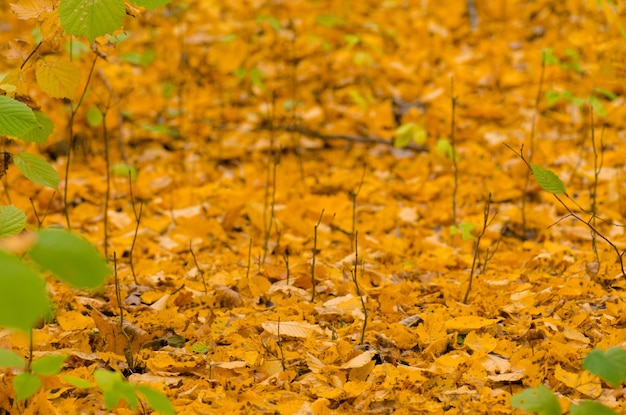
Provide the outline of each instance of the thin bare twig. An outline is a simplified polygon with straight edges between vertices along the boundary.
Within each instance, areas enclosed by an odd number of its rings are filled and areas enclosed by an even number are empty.
[[[361,333],[360,344],[363,345],[364,343],[364,338],[367,325],[368,317],[367,308],[362,294],[361,293],[357,278],[358,268],[358,241],[357,243],[358,235],[358,230],[355,234],[355,243],[354,241],[355,249],[355,255],[354,268],[352,277],[356,289],[356,293],[360,300],[364,317],[364,319]]]
[[[203,283],[205,296],[208,293],[206,281],[204,276],[204,272],[200,267],[197,260],[194,252],[192,247],[192,243],[190,240],[189,246],[190,252],[193,258],[194,263],[201,277]]]
[[[358,143],[371,144],[381,144],[391,146],[393,146],[393,140],[375,136],[362,136],[343,134],[327,134],[297,125],[280,125],[272,127],[274,131],[278,131],[295,132],[308,137],[320,139],[324,141],[337,140],[341,140]],[[412,143],[403,148],[416,152],[426,152],[430,149],[427,146],[419,145]],[[252,130],[242,131],[248,133],[255,133],[259,131],[265,131],[269,129],[266,127],[262,127]],[[234,130],[241,131],[241,129],[224,126],[219,126],[218,129],[229,130]]]
[[[469,277],[468,286],[463,299],[463,303],[466,304],[472,287],[473,282],[473,278],[479,254],[480,246],[480,242],[485,233],[487,228],[491,222],[490,223],[489,218],[491,203],[491,193],[489,193],[488,198],[485,204],[483,219],[483,227],[476,240],[474,244],[474,252],[472,264]]]
[[[128,176],[129,180],[129,188],[131,204],[135,218],[136,224],[129,254],[129,260],[131,271],[134,281],[136,285],[138,284],[136,275],[134,267],[134,249],[136,242],[137,237],[143,210],[143,202],[140,202],[139,212],[137,212],[135,201],[133,194],[132,179],[132,175],[130,171]]]
[[[311,302],[315,302],[316,289],[315,272],[316,253],[317,249],[317,231],[320,224],[322,220],[324,213],[324,209],[322,208],[320,216],[318,221],[314,227],[314,240],[312,252],[311,271],[312,289]]]

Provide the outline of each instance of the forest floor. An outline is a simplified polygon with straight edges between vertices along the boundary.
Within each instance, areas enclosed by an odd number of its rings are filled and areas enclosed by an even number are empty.
[[[50,277],[48,286],[57,313],[34,333],[35,356],[57,351],[69,355],[62,373],[91,380],[94,368],[119,369],[131,383],[145,383],[167,394],[179,414],[258,413],[276,414],[385,413],[412,414],[521,414],[510,405],[510,396],[542,383],[557,395],[563,408],[581,399],[595,399],[623,414],[626,391],[579,374],[583,357],[593,349],[626,345],[626,281],[613,248],[574,218],[554,196],[540,187],[519,155],[556,173],[566,186],[565,205],[622,250],[626,248],[626,204],[624,75],[626,51],[623,8],[606,1],[475,1],[475,22],[467,2],[391,1],[244,1],[210,2],[189,0],[125,18],[127,37],[116,46],[99,42],[100,53],[83,103],[73,122],[77,140],[66,181],[68,109],[62,101],[40,97],[40,103],[57,126],[47,145],[28,148],[53,160],[63,182],[57,192],[34,185],[9,168],[3,199],[27,211],[30,228],[67,225],[62,201],[66,185],[71,228],[95,244],[116,270],[122,304],[118,304],[113,276],[98,292],[76,291]],[[11,385],[0,383],[0,409],[16,413],[106,413],[102,397],[51,377],[26,407],[13,401]],[[4,4],[0,40],[31,39],[29,22],[19,21]],[[0,346],[28,354],[28,341],[19,332],[0,331]],[[133,166],[138,175],[131,183],[124,174],[111,176],[107,212],[107,169],[122,162]],[[121,306],[132,333],[132,354],[118,326]],[[105,113],[106,129],[89,125],[87,113],[93,107]],[[79,56],[84,85],[94,56]],[[394,137],[414,139],[406,146],[394,146]],[[135,413],[122,402],[113,413]]]

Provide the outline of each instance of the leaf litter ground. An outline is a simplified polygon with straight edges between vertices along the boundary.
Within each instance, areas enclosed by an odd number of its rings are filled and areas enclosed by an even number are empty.
[[[118,104],[107,117],[112,145],[121,132],[123,151],[113,150],[114,163],[126,158],[140,172],[132,185],[136,206],[144,204],[133,258],[138,284],[134,283],[128,259],[136,225],[127,177],[113,177],[108,215],[109,259],[116,255],[127,332],[119,332],[119,307],[112,281],[98,292],[75,292],[52,280],[48,281],[57,315],[34,333],[36,355],[58,350],[70,356],[62,373],[91,380],[94,368],[120,369],[131,382],[150,384],[168,395],[180,413],[314,413],[509,414],[509,396],[541,382],[557,393],[565,406],[572,400],[596,398],[618,412],[623,411],[624,389],[613,389],[580,370],[582,358],[594,347],[606,348],[626,343],[624,280],[610,248],[599,241],[596,258],[589,230],[568,216],[564,210],[531,179],[526,204],[526,229],[522,229],[521,196],[528,169],[503,143],[526,150],[535,124],[533,163],[554,169],[578,204],[588,209],[594,170],[588,107],[566,100],[534,103],[540,86],[542,51],[550,47],[563,63],[546,67],[542,88],[587,98],[599,86],[617,94],[615,101],[602,100],[607,116],[595,116],[596,141],[602,133],[604,151],[597,191],[600,216],[619,225],[624,219],[623,66],[624,44],[614,10],[571,2],[476,2],[478,26],[472,31],[465,0],[442,5],[405,2],[237,2],[221,5],[205,2],[176,3],[129,23],[130,37],[97,66],[102,76],[93,79],[85,107],[103,105],[109,98],[103,79],[116,91]],[[106,187],[101,131],[79,122],[81,140],[67,186],[73,227],[104,251],[104,202]],[[481,226],[488,193],[493,198],[490,214],[496,216],[483,236],[475,279],[467,304],[462,303],[473,259],[473,241],[449,234],[453,219],[454,170],[451,160],[436,148],[439,139],[450,139],[452,79],[457,100],[454,135],[458,154],[455,221]],[[51,377],[29,406],[31,413],[103,413],[102,399]],[[35,225],[29,197],[39,212],[49,210],[43,226],[65,223],[60,197],[35,187],[10,169],[5,183],[13,203],[27,211]],[[391,146],[396,127],[413,121],[428,133],[425,144],[401,150]],[[42,102],[57,125],[54,141],[62,142],[67,115],[56,102]],[[367,325],[361,340],[365,316],[354,280],[353,212],[358,239],[357,282],[367,309]],[[1,346],[27,353],[27,341],[6,330],[0,337]],[[623,250],[624,228],[598,221],[598,227]],[[2,38],[25,36],[11,19]],[[144,67],[134,54],[154,53],[154,60]],[[9,403],[10,383],[0,384],[1,401]],[[312,298],[312,251],[315,243],[315,302]],[[44,150],[57,157],[61,145],[52,144]],[[56,167],[64,172],[66,158],[60,155]],[[365,137],[385,138],[386,142],[363,142]],[[570,69],[573,60],[584,68],[582,73]],[[132,413],[121,405],[115,413]]]

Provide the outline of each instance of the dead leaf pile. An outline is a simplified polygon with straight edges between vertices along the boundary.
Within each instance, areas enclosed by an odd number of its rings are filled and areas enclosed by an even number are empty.
[[[50,278],[49,285],[57,315],[34,334],[35,351],[69,354],[63,373],[91,380],[94,368],[120,370],[131,382],[148,384],[166,393],[180,414],[257,413],[303,414],[360,413],[435,414],[510,414],[509,396],[543,382],[565,402],[595,397],[619,413],[624,410],[624,389],[612,389],[579,369],[583,357],[595,347],[626,346],[626,281],[610,247],[590,233],[534,182],[523,162],[503,144],[532,153],[533,162],[557,172],[586,221],[595,196],[599,215],[594,224],[622,250],[626,248],[624,58],[624,6],[613,2],[429,1],[245,1],[211,2],[179,1],[126,20],[128,37],[117,45],[98,43],[108,60],[99,60],[73,129],[80,139],[67,185],[73,228],[104,252],[106,175],[102,129],[88,126],[87,109],[111,105],[106,117],[112,163],[129,162],[139,171],[130,194],[128,177],[114,176],[111,181],[107,251],[111,261],[115,251],[122,303],[118,304],[113,280],[98,292],[75,292]],[[65,224],[61,197],[35,186],[10,167],[4,180],[3,204],[11,202],[28,213],[32,227],[37,224],[34,212],[48,212],[42,226]],[[103,412],[102,397],[52,380],[30,403],[29,410],[75,413],[81,408]],[[3,4],[0,30],[3,66],[13,69],[25,58],[10,39],[32,39],[29,27]],[[67,139],[68,113],[61,102],[31,91],[56,125],[52,143]],[[494,217],[480,243],[473,285],[466,305],[463,301],[488,193]],[[394,148],[394,131],[411,122],[427,131],[425,142]],[[16,333],[1,331],[0,346],[27,354],[28,342]],[[132,202],[144,204],[133,255],[136,284],[129,263],[136,225]],[[50,143],[40,152],[58,155],[54,166],[64,173],[67,158]],[[0,412],[12,393],[6,372],[0,386]],[[466,240],[449,229],[460,222],[476,225]],[[81,89],[93,58],[86,55],[75,60],[82,72]],[[455,140],[457,171],[440,143]],[[546,91],[582,98],[585,103],[563,98],[550,103]],[[589,96],[597,98],[606,114],[591,111]],[[542,67],[548,48],[560,62]],[[469,21],[468,3],[476,7],[476,27]],[[148,54],[154,58],[144,65],[138,57]],[[121,403],[115,413],[132,413]],[[594,155],[602,157],[598,174]]]

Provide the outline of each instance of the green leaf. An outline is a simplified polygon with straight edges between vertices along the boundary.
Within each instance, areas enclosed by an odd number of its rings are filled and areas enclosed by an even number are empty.
[[[87,112],[87,118],[88,124],[92,127],[97,127],[101,124],[103,120],[103,115],[99,108],[95,107],[90,107],[88,111]]]
[[[616,93],[610,90],[604,88],[596,87],[595,87],[593,91],[598,95],[602,95],[606,97],[607,99],[612,100],[616,99],[618,96]]]
[[[123,55],[121,57],[122,60],[138,66],[147,67],[154,59],[155,55],[155,51],[153,49],[149,49],[142,53],[136,52],[130,52]]]
[[[550,90],[545,93],[545,97],[547,100],[547,105],[550,106],[554,104],[562,98],[562,94],[560,92],[552,90]]]
[[[370,66],[374,64],[374,59],[371,54],[368,53],[363,51],[357,51],[354,55],[353,61],[356,67],[357,66]]]
[[[190,351],[194,352],[195,353],[201,353],[199,354],[205,353],[209,350],[208,347],[204,341],[199,341],[190,346]]]
[[[94,371],[94,377],[98,386],[102,389],[106,406],[109,411],[122,399],[127,401],[131,409],[135,409],[138,405],[138,401],[134,387],[130,384],[124,381],[121,375],[117,372],[99,369]]]
[[[60,20],[62,26],[68,34],[79,36],[83,35],[87,37],[91,43],[99,36],[112,33],[117,29],[121,28],[123,19],[125,15],[125,5],[124,0],[61,0],[58,9]]]
[[[536,180],[542,189],[556,195],[565,193],[565,188],[563,183],[554,172],[531,163],[531,169],[534,176]]]
[[[60,179],[57,171],[44,159],[29,153],[22,152],[17,154],[13,157],[15,165],[16,165],[23,175],[33,182],[37,184],[55,189],[59,185]]]
[[[449,140],[442,138],[437,141],[437,146],[436,151],[439,156],[448,158],[453,159],[454,153],[454,151],[451,143]]]
[[[367,101],[358,90],[353,89],[349,91],[349,95],[351,98],[361,109],[366,110],[368,106]]]
[[[29,256],[42,267],[52,272],[62,280],[77,288],[93,289],[102,285],[111,271],[106,262],[100,255],[94,246],[80,237],[63,230],[49,229],[39,232],[36,244],[29,252]]]
[[[16,376],[13,380],[13,386],[16,392],[16,396],[17,400],[22,400],[27,399],[34,395],[41,386],[42,383],[39,377],[33,374],[25,372]]]
[[[476,239],[472,233],[476,227],[471,223],[465,222],[461,222],[458,226],[452,225],[450,228],[450,234],[452,235],[461,234],[462,241],[464,242],[472,239]]]
[[[44,143],[47,137],[53,132],[54,126],[50,118],[44,113],[40,111],[33,111],[36,119],[37,125],[24,134],[20,139],[26,142],[35,142],[40,144]]]
[[[17,235],[23,230],[26,223],[26,214],[21,210],[12,205],[0,206],[0,238],[4,238],[10,236]]]
[[[74,61],[79,59],[83,55],[91,50],[90,46],[85,42],[76,40],[78,39],[71,38],[71,39],[67,41],[65,48],[70,54],[72,60]]]
[[[162,6],[169,4],[172,0],[134,0],[130,2],[133,3],[139,6],[144,7],[149,10],[151,10],[157,7]]]
[[[67,375],[61,375],[61,379],[75,387],[82,389],[87,389],[93,387],[94,385],[90,382],[84,379],[78,377]]]
[[[345,21],[341,18],[334,15],[318,15],[316,18],[316,22],[320,25],[329,28],[331,28],[338,25],[340,26],[345,24]]]
[[[394,134],[395,138],[394,141],[394,146],[401,148],[405,147],[414,141],[417,145],[423,145],[426,141],[427,134],[424,128],[421,126],[411,122],[403,124],[397,128]]]
[[[152,125],[143,123],[139,125],[143,129],[149,132],[160,134],[167,134],[173,137],[175,137],[179,136],[179,133],[175,129],[169,128],[166,126],[161,124],[157,125]]]
[[[604,105],[596,96],[592,95],[588,96],[588,100],[593,109],[596,114],[603,117],[607,115],[606,110]]]
[[[256,22],[260,24],[267,22],[273,30],[278,31],[281,29],[281,25],[279,20],[276,17],[272,16],[260,16],[256,18]]]
[[[611,384],[616,387],[626,380],[626,350],[618,347],[609,349],[605,352],[599,349],[592,350],[585,358],[583,362],[582,368],[587,370],[591,373],[600,377]]]
[[[344,39],[348,45],[349,46],[353,46],[361,42],[361,38],[359,36],[350,34],[348,34],[344,36]]]
[[[250,78],[253,85],[259,88],[264,88],[264,87],[263,79],[267,78],[263,71],[257,68],[253,68],[250,72]]]
[[[38,126],[34,112],[25,104],[16,100],[0,95],[0,135],[3,135],[15,138],[20,138],[32,129]]]
[[[55,375],[61,371],[64,362],[67,357],[66,355],[56,354],[44,356],[32,362],[31,367],[33,373],[38,375],[49,376]]]
[[[592,401],[584,401],[577,405],[571,405],[569,409],[571,415],[618,415],[615,411],[598,402]]]
[[[238,79],[243,79],[245,76],[247,72],[245,68],[243,68],[239,67],[234,70],[233,73]]]
[[[145,386],[141,385],[134,387],[136,391],[142,394],[152,408],[157,411],[164,414],[169,415],[176,415],[174,407],[170,400],[162,393],[152,388]]]
[[[49,308],[44,280],[33,270],[25,265],[21,260],[14,256],[0,250],[0,291],[0,327],[16,328],[28,333]]]
[[[26,364],[25,360],[19,355],[9,350],[4,349],[0,349],[0,367],[5,368],[17,368],[21,369],[25,368]]]
[[[137,177],[137,170],[131,165],[123,163],[119,163],[111,166],[111,172],[115,175],[124,177],[128,178],[130,173],[131,180],[135,180]]]
[[[551,65],[558,64],[559,62],[558,58],[554,56],[553,51],[551,48],[547,48],[543,50],[543,60],[545,65]]]
[[[545,386],[541,384],[536,388],[528,388],[522,392],[511,397],[510,402],[512,407],[540,415],[561,415],[561,408],[557,398],[553,393],[548,390]]]
[[[162,96],[167,99],[169,99],[173,97],[176,91],[176,85],[172,82],[164,82],[162,86]]]

